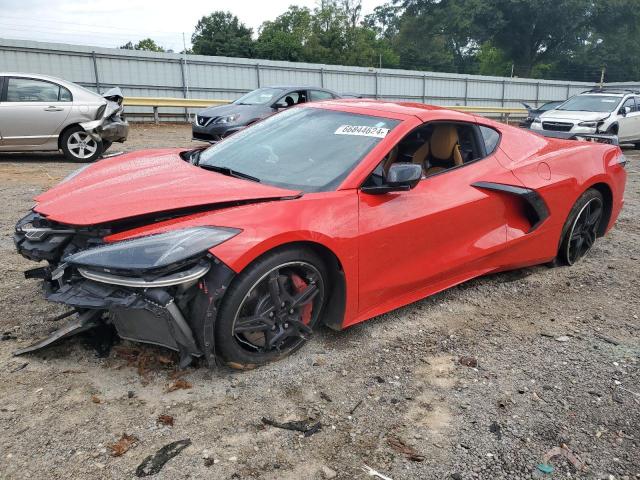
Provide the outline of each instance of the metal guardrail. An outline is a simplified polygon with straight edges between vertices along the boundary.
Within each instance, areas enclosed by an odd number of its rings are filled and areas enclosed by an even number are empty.
[[[122,103],[126,106],[147,107],[153,107],[153,112],[154,122],[159,125],[159,113],[158,109],[161,107],[194,108],[205,108],[209,106],[227,104],[231,102],[229,100],[209,99],[188,99],[180,98],[158,97],[125,97]]]
[[[204,108],[215,105],[229,104],[232,101],[217,99],[191,99],[160,97],[125,97],[124,102],[124,106],[148,107],[152,107],[153,111],[154,123],[159,124],[159,114],[158,109],[162,107],[187,108]],[[503,119],[507,121],[512,114],[518,116],[527,114],[527,110],[523,109],[497,107],[475,106],[461,106],[460,105],[443,107],[458,111],[483,114],[498,114]]]

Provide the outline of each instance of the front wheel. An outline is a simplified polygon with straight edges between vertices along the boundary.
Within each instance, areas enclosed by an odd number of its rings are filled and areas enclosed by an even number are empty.
[[[572,208],[563,229],[563,235],[558,255],[558,259],[566,265],[572,265],[586,255],[591,249],[597,238],[604,210],[604,206],[602,194],[594,189],[588,189],[577,201]]]
[[[101,141],[94,138],[80,127],[75,127],[66,131],[61,138],[61,146],[64,154],[67,159],[72,161],[81,163],[86,162],[92,162],[98,158],[103,152],[103,146]]]
[[[236,368],[250,368],[283,358],[301,347],[320,323],[327,295],[327,274],[325,265],[315,253],[302,248],[286,248],[265,255],[245,269],[233,282],[222,303],[215,329],[216,351],[225,363]]]

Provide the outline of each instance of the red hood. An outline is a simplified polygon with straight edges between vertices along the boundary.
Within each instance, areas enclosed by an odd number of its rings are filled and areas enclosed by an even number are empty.
[[[222,175],[192,165],[180,158],[178,149],[140,151],[99,161],[68,181],[58,185],[34,198],[38,203],[35,211],[57,222],[73,225],[92,225],[159,212],[220,203],[276,198],[295,195],[300,192],[288,190]]]

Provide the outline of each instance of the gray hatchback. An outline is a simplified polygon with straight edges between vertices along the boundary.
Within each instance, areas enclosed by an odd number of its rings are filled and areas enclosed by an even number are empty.
[[[301,103],[341,98],[337,93],[323,88],[303,86],[273,86],[254,90],[227,105],[209,107],[198,114],[192,128],[192,134],[194,139],[209,141],[217,141],[228,135],[244,128],[250,124],[267,117],[279,111]]]
[[[0,73],[0,152],[35,151],[56,151],[61,150],[68,159],[78,162],[91,162],[97,158],[114,142],[124,142],[128,135],[128,124],[122,115],[123,96],[119,88],[114,88],[102,95],[97,94],[78,85],[58,78],[36,74],[14,73]]]

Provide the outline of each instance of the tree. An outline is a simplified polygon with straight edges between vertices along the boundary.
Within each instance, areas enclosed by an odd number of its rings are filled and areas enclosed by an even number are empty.
[[[145,39],[141,40],[134,45],[131,41],[128,42],[120,47],[120,49],[139,50],[149,51],[156,52],[165,52],[165,49],[157,44],[154,40],[150,38]]]
[[[312,32],[311,22],[312,14],[308,8],[304,7],[290,6],[288,10],[273,21],[267,21],[262,24],[256,46],[256,55],[260,58],[291,61],[305,61],[305,47],[308,42]]]
[[[374,8],[373,13],[365,16],[363,22],[363,26],[373,30],[378,38],[383,38],[388,40],[393,38],[398,34],[401,16],[400,13],[400,7],[390,4],[384,4]]]
[[[591,14],[592,2],[585,0],[485,0],[483,9],[476,17],[476,23],[481,31],[479,36],[481,41],[490,41],[494,47],[499,49],[514,63],[516,76],[529,77],[537,64],[549,64],[576,50],[580,43],[579,38],[583,36]]]
[[[254,43],[252,37],[252,29],[247,27],[235,16],[229,12],[217,11],[203,17],[197,23],[194,34],[192,36],[192,47],[193,53],[203,55],[213,55],[252,58],[254,51]]]

